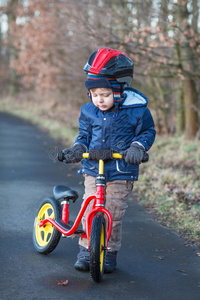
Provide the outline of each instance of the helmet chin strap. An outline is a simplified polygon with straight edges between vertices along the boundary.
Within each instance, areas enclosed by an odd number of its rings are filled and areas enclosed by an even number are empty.
[[[113,116],[115,119],[118,115],[119,110],[122,100],[123,102],[123,83],[120,83],[120,101],[118,102],[114,102],[114,108],[115,106],[114,110],[115,108],[115,114]]]
[[[87,94],[89,98],[92,102],[92,98],[91,93],[89,90]]]
[[[118,106],[120,106],[120,105],[123,100],[123,95],[124,87],[123,83],[120,83],[120,101],[118,102]]]
[[[123,90],[123,85],[124,84],[120,83],[120,104],[122,100]]]

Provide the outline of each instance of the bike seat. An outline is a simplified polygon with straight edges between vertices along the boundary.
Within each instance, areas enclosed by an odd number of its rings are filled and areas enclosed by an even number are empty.
[[[54,199],[55,198],[57,200],[65,199],[66,200],[73,200],[71,201],[75,202],[79,196],[77,192],[73,190],[72,190],[66,186],[60,185],[58,185],[53,188]]]

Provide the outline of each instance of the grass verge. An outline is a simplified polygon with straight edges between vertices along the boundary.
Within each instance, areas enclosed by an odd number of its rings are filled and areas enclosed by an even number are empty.
[[[70,147],[74,141],[74,137],[78,134],[78,124],[79,110],[76,110],[68,105],[67,104],[62,108],[58,106],[56,102],[51,100],[42,102],[34,101],[18,100],[11,97],[6,97],[0,101],[0,111],[3,112],[10,113],[30,121],[35,124],[39,125],[42,129],[48,130],[52,138],[59,139],[67,146],[65,147]]]
[[[150,161],[146,164],[141,165],[139,181],[135,185],[134,191],[138,202],[152,210],[156,216],[158,222],[167,227],[171,228],[185,238],[187,244],[200,246],[200,141],[187,141],[182,137],[158,137],[150,151]],[[67,109],[59,109],[54,102],[49,101],[41,105],[30,103],[26,101],[17,101],[11,98],[6,98],[0,102],[0,111],[11,113],[29,120],[45,129],[49,131],[52,137],[57,139],[61,139],[67,147],[71,146],[78,131],[78,122],[79,110]]]
[[[165,226],[174,230],[184,237],[188,244],[193,245],[200,246],[200,141],[187,141],[182,137],[158,137],[150,151],[150,160],[148,164],[143,164],[141,167],[139,180],[135,186],[135,192],[137,193],[138,201],[154,212],[159,222]]]

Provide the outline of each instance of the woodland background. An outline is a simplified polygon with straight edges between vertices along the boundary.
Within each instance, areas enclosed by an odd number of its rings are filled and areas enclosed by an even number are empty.
[[[149,152],[150,158],[148,164],[141,164],[139,181],[134,184],[133,199],[138,201],[154,212],[157,219],[162,225],[172,228],[186,239],[190,245],[200,246],[200,92],[200,0],[57,0],[0,0],[0,110],[18,115],[40,125],[59,141],[55,149],[49,149],[48,156],[57,164],[56,153],[60,150],[71,146],[78,131],[78,120],[81,104],[88,102],[87,92],[84,84],[86,77],[83,68],[90,54],[100,47],[108,47],[117,48],[127,53],[133,59],[135,71],[132,86],[146,94],[149,99],[149,107],[153,115],[157,132],[156,141]],[[73,176],[74,172],[72,165],[72,173],[65,176]]]
[[[46,101],[51,103],[50,111],[60,107],[63,111],[67,109],[73,111],[80,108],[80,105],[88,101],[84,82],[86,77],[83,71],[83,67],[91,53],[100,47],[108,47],[117,48],[127,53],[133,59],[135,71],[132,86],[142,91],[149,99],[149,106],[153,114],[158,133],[168,135],[183,135],[187,139],[199,139],[200,131],[200,35],[200,1],[196,0],[100,0],[47,0],[43,1],[33,0],[0,0],[0,78],[1,96],[11,94],[18,102],[26,98],[29,106],[37,104],[39,106]]]

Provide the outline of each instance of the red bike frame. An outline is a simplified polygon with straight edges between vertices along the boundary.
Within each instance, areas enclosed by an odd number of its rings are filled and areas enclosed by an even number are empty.
[[[48,218],[41,221],[40,220],[39,227],[45,226],[44,225],[49,222],[50,223],[58,230],[63,234],[67,236],[73,235],[77,229],[80,223],[86,209],[91,200],[95,200],[94,203],[92,210],[90,210],[86,217],[86,230],[85,234],[78,234],[82,237],[88,239],[88,245],[89,243],[90,231],[94,215],[98,213],[103,213],[107,216],[108,220],[107,237],[106,246],[107,248],[109,238],[110,238],[111,233],[112,229],[112,217],[109,211],[104,208],[104,187],[102,186],[97,186],[97,192],[94,194],[90,196],[85,200],[73,225],[69,230],[65,229],[58,224],[56,220],[49,218]],[[69,215],[68,208],[68,203],[63,205],[63,210],[62,217],[61,222],[62,220],[63,226],[67,223],[63,217],[63,215]]]
[[[107,232],[106,249],[108,246],[108,242],[111,234],[112,228],[112,217],[109,211],[104,207],[105,195],[104,188],[104,184],[99,183],[96,187],[96,193],[88,197],[84,202],[72,227],[69,229],[66,227],[65,229],[65,225],[69,225],[69,212],[68,208],[69,204],[69,201],[64,201],[62,213],[62,220],[61,218],[62,227],[55,219],[49,218],[43,220],[38,223],[40,227],[44,226],[48,222],[50,223],[58,230],[64,235],[68,236],[73,235],[76,231],[86,210],[87,207],[92,200],[94,200],[93,208],[89,212],[86,217],[85,233],[79,234],[82,238],[88,238],[88,247],[89,249],[90,237],[90,232],[92,224],[93,217],[98,213],[102,213],[106,215],[108,220],[107,224]],[[104,174],[104,162],[100,158],[99,163],[99,174]],[[121,154],[113,153],[113,158],[121,158]],[[84,153],[82,157],[88,158],[88,153]]]

